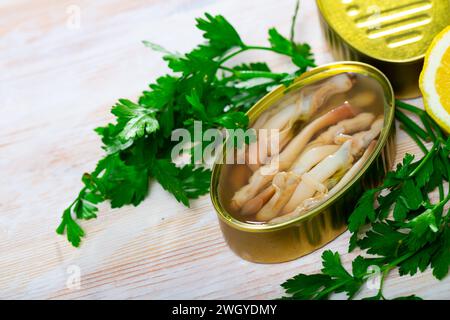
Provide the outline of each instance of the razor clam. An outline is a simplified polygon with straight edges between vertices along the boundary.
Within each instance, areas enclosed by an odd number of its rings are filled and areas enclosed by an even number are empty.
[[[252,127],[257,131],[260,137],[259,130],[264,129],[269,131],[274,129],[279,131],[279,146],[278,150],[272,150],[270,141],[272,140],[270,135],[265,134],[256,142],[249,145],[247,156],[249,167],[252,171],[256,171],[260,165],[264,163],[268,157],[272,157],[278,154],[283,149],[293,136],[292,129],[295,122],[301,120],[307,120],[333,95],[349,91],[353,85],[352,79],[346,74],[341,74],[326,80],[320,84],[305,88],[300,92],[300,96],[295,95],[284,101],[278,106],[270,110],[263,113],[256,121]]]
[[[358,156],[363,150],[367,148],[370,144],[380,133],[383,126],[383,118],[379,117],[374,121],[369,130],[356,133],[348,140],[344,144],[350,143],[350,157]],[[308,193],[307,190],[302,190],[301,182],[289,201],[283,209],[281,213],[286,213],[294,211],[302,202],[306,199],[304,195]],[[302,175],[302,183],[303,181],[305,175]],[[313,169],[314,171],[320,164]],[[314,193],[310,195],[311,197]]]
[[[309,170],[323,159],[336,151],[340,147],[336,145],[325,145],[313,148],[301,154],[299,158],[294,162],[289,171],[290,171],[300,176]],[[271,185],[264,190],[255,197],[247,202],[241,209],[241,214],[246,215],[251,215],[257,213],[274,194],[275,193],[275,189],[273,185]],[[277,175],[281,174],[286,172],[280,172],[282,173],[277,173]]]
[[[268,221],[274,216],[275,212],[279,212],[284,206],[289,199],[291,194],[295,189],[299,182],[300,177],[294,173],[290,172],[281,172],[276,175],[273,180],[272,185],[275,191],[274,195],[271,198],[256,215],[256,220],[261,221]]]
[[[352,178],[361,170],[363,166],[369,158],[376,146],[378,140],[373,140],[365,151],[361,158],[352,166],[332,189],[323,197],[317,198],[306,199],[301,206],[298,206],[295,210],[291,212],[275,218],[269,221],[270,224],[274,224],[281,223],[288,221],[301,215],[311,208],[316,206],[324,202],[330,198],[349,183]]]
[[[354,160],[351,153],[352,145],[352,141],[346,141],[339,149],[337,152],[327,157],[308,172],[302,175],[302,179],[296,188],[289,200],[281,211],[284,214],[288,213],[294,210],[305,200],[313,196],[318,191],[325,194],[328,191],[323,183],[340,169],[346,166]]]
[[[348,104],[345,104],[330,111],[310,123],[294,138],[293,138],[282,152],[276,156],[272,158],[269,164],[263,166],[253,173],[249,180],[249,183],[238,190],[233,197],[231,201],[232,208],[238,210],[248,201],[254,197],[261,189],[268,185],[276,173],[288,169],[299,155],[305,146],[316,133],[327,127],[335,124],[342,120],[356,115],[358,111]]]

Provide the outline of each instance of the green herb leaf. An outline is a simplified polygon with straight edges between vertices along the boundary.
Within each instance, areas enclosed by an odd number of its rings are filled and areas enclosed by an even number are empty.
[[[339,254],[326,249],[322,255],[322,263],[323,265],[322,274],[316,274],[310,275],[300,274],[282,284],[289,296],[284,299],[326,299],[332,293],[346,292],[349,297],[353,297],[360,288],[363,282],[362,279],[367,273],[367,267],[364,273],[362,269],[366,267],[368,263],[361,256],[356,260],[353,265],[354,276],[348,273],[342,265]]]
[[[269,30],[269,41],[273,50],[279,53],[286,55],[291,56],[293,63],[299,67],[301,72],[305,71],[309,67],[314,67],[315,65],[313,56],[311,52],[311,47],[307,44],[297,44],[292,42],[286,38],[281,35],[274,27]]]
[[[117,125],[108,125],[107,127],[95,129],[103,138],[105,145],[104,149],[109,153],[115,153],[119,151],[124,150],[131,146],[135,140],[157,131],[159,128],[159,123],[155,117],[155,109],[138,105],[126,99],[121,99],[112,109],[112,113],[117,117]]]
[[[440,244],[439,248],[436,251],[431,261],[431,266],[433,269],[433,274],[437,279],[442,280],[448,274],[450,265],[450,230],[448,225],[444,230],[441,236],[439,244]],[[448,212],[447,215],[448,217]]]
[[[326,299],[330,293],[323,293],[326,288],[328,288],[333,281],[329,276],[323,274],[307,275],[303,274],[299,274],[283,283],[282,286],[290,296],[284,297],[284,299],[289,299],[306,300],[319,298]]]
[[[207,19],[199,18],[196,19],[197,23],[197,28],[204,31],[204,38],[208,39],[210,46],[219,48],[222,50],[228,50],[234,47],[243,47],[244,45],[239,35],[232,25],[221,15],[213,16],[207,13],[206,12],[205,17]]]
[[[193,165],[186,165],[179,169],[178,178],[181,182],[182,188],[189,199],[196,199],[201,196],[208,193],[210,185],[211,171],[207,169],[201,167],[197,167],[197,168]]]
[[[165,159],[156,160],[152,168],[152,176],[160,183],[163,188],[173,194],[176,199],[180,202],[189,207],[189,199],[185,191],[177,178],[179,173],[179,169],[169,160]]]
[[[349,230],[352,232],[357,232],[361,226],[365,224],[368,218],[372,221],[374,221],[376,214],[374,208],[374,198],[379,189],[372,189],[365,192],[358,201],[355,209],[349,218]]]
[[[62,218],[62,220],[56,231],[58,234],[62,234],[66,233],[68,241],[75,247],[78,247],[80,243],[81,239],[84,235],[84,232],[82,228],[76,222],[72,217],[70,208],[69,208],[64,211]]]
[[[366,233],[366,237],[365,237],[358,242],[359,246],[363,249],[367,249],[367,252],[370,254],[382,256],[396,256],[398,247],[401,242],[406,238],[406,234],[400,232],[395,229],[391,224],[379,222],[372,225],[372,230]]]
[[[147,196],[149,184],[148,173],[148,168],[140,168],[135,166],[127,165],[120,158],[118,154],[113,154],[99,161],[92,178],[98,187],[99,191],[103,194],[105,199],[110,199],[112,208],[120,207],[124,205],[131,204],[136,206]]]

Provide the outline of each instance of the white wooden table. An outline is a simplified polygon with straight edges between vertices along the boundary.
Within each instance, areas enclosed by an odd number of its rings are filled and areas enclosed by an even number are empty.
[[[102,204],[98,220],[83,223],[87,236],[79,249],[72,248],[65,239],[54,232],[63,210],[75,197],[81,186],[80,177],[83,172],[92,170],[102,153],[99,139],[91,129],[111,121],[110,108],[118,98],[134,99],[158,76],[168,71],[159,54],[152,52],[141,44],[141,40],[150,40],[180,52],[187,51],[201,40],[200,32],[194,29],[194,19],[206,11],[214,14],[221,13],[233,23],[248,43],[265,44],[268,27],[275,26],[284,34],[288,33],[294,5],[294,0],[163,0],[2,0],[0,4],[0,178],[0,298],[87,299],[132,298],[164,299],[168,298],[221,299],[276,298],[282,293],[280,283],[299,272],[310,273],[319,271],[321,250],[292,262],[273,265],[254,264],[242,260],[233,254],[224,243],[209,197],[205,196],[194,202],[190,210],[181,206],[157,184],[152,183],[150,196],[137,208],[131,206],[113,210]],[[413,278],[392,274],[386,284],[387,297],[416,293],[424,298],[450,298],[450,276],[439,283],[428,271]],[[311,43],[318,64],[333,61],[320,31],[317,10],[313,0],[304,0],[297,28],[297,39]],[[288,60],[270,55],[251,52],[247,58],[268,60],[275,69],[284,70],[289,67]],[[398,138],[398,160],[406,152],[417,153],[418,149],[399,131]],[[345,253],[349,234],[345,233],[325,248]],[[67,284],[79,270],[82,283],[79,288]],[[354,254],[346,254],[343,258],[347,266]],[[75,15],[79,9],[81,16],[79,29]]]

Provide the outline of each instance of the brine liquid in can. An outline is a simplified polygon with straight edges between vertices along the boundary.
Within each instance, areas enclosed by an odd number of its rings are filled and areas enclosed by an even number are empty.
[[[246,155],[245,163],[239,164],[234,163],[224,164],[220,176],[218,188],[219,200],[224,209],[237,220],[251,224],[274,224],[287,221],[303,214],[328,199],[345,186],[358,171],[373,150],[384,123],[384,112],[386,103],[382,88],[376,80],[362,74],[342,73],[289,92],[259,115],[250,126],[255,128],[256,140],[244,146]],[[270,132],[266,132],[266,138],[259,134],[262,129],[278,129],[278,148],[268,150],[264,156],[258,155],[254,164],[249,161],[252,143],[267,146],[272,136]],[[275,171],[262,174],[261,171],[276,160],[278,165]]]

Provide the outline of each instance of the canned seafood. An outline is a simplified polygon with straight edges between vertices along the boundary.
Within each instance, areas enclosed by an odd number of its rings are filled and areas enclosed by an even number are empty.
[[[377,69],[361,62],[339,62],[318,67],[305,73],[287,87],[281,86],[265,96],[248,111],[251,127],[262,128],[261,123],[282,123],[283,117],[287,117],[285,123],[289,123],[289,133],[284,144],[285,134],[279,134],[280,148],[277,152],[273,151],[267,162],[272,164],[278,158],[279,166],[272,172],[260,174],[266,166],[260,162],[255,169],[247,162],[240,164],[225,162],[228,153],[237,151],[227,148],[228,141],[213,168],[211,186],[211,199],[217,213],[223,235],[230,248],[239,256],[250,261],[264,263],[276,263],[298,258],[324,245],[346,230],[346,221],[363,190],[380,182],[393,163],[395,154],[394,137],[394,95],[389,80]],[[302,172],[296,164],[306,165],[302,156],[309,153],[317,160]],[[276,179],[282,180],[291,175],[294,188],[289,189],[277,184]],[[264,198],[265,191],[271,196],[270,200]],[[256,140],[260,147],[263,140]]]

